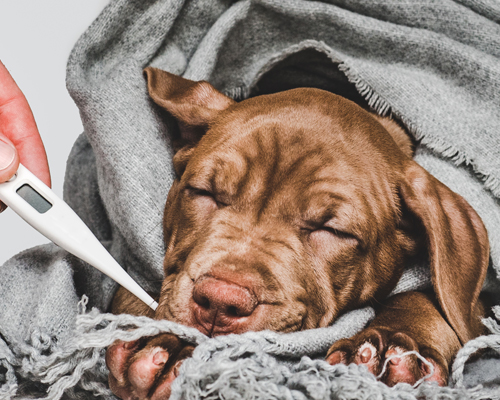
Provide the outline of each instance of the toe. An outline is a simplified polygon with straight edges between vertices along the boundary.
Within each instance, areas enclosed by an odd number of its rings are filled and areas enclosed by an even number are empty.
[[[133,342],[126,342],[118,341],[108,348],[106,355],[106,362],[110,372],[108,379],[110,388],[115,395],[124,400],[148,399],[153,400],[166,400],[170,395],[171,385],[177,376],[179,368],[184,359],[190,356],[194,350],[193,346],[170,334],[161,334],[150,338],[146,338]]]
[[[184,360],[192,355],[194,348],[193,346],[187,346],[183,349],[182,349],[178,356],[178,360],[163,376],[150,399],[153,400],[164,400],[169,398],[171,393],[171,386],[173,382],[179,374],[179,369]]]
[[[151,400],[160,400],[169,399],[171,392],[171,386],[173,382],[178,375],[178,371],[181,364],[182,364],[183,360],[179,360],[169,372],[164,377],[161,383],[158,385],[151,398]]]
[[[126,388],[126,386],[122,384],[120,384],[116,378],[113,375],[109,374],[108,381],[110,390],[119,398],[123,400],[130,400],[132,399],[130,390]]]
[[[169,356],[166,350],[160,347],[152,347],[139,352],[134,357],[132,362],[128,370],[128,377],[130,384],[134,389],[135,394],[140,398],[146,398],[154,384],[159,374],[161,374]]]
[[[327,362],[332,365],[338,364],[340,363],[347,364],[350,362],[351,356],[352,350],[353,352],[354,345],[353,341],[349,339],[341,339],[333,344],[330,348],[327,354],[326,359]]]
[[[446,386],[448,382],[449,372],[449,368],[448,364],[444,358],[436,351],[430,348],[424,348],[421,352],[422,356],[427,360],[429,364],[423,363],[421,364],[422,376],[424,376],[426,381],[431,382],[436,382],[440,386]]]
[[[386,352],[385,357],[387,361],[387,371],[382,380],[389,386],[393,386],[397,383],[402,382],[414,385],[421,376],[418,364],[418,358],[413,354],[408,354],[408,349],[397,346],[389,348]]]
[[[105,359],[108,368],[110,372],[110,375],[114,377],[118,385],[125,385],[126,381],[126,375],[127,361],[135,351],[137,347],[139,341],[125,342],[121,341],[117,341],[107,349]]]
[[[379,364],[379,359],[377,350],[375,346],[370,342],[365,342],[359,347],[354,358],[354,363],[361,365],[365,365],[371,373],[376,374]]]
[[[333,365],[343,363],[343,364],[347,364],[347,356],[346,352],[338,350],[332,352],[326,357],[326,361],[330,364]]]

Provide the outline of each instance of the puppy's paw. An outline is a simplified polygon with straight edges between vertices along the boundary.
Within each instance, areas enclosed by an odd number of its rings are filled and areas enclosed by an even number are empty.
[[[171,384],[178,374],[178,369],[184,360],[192,354],[194,347],[171,334],[161,334],[156,336],[129,342],[117,341],[106,350],[106,363],[110,372],[108,380],[110,388],[116,396],[124,400],[135,400],[144,399],[157,400],[170,398]]]
[[[353,363],[366,366],[368,370],[389,386],[393,386],[397,383],[402,382],[414,384],[422,378],[429,382],[436,382],[441,386],[447,385],[448,369],[446,361],[439,353],[432,349],[424,346],[419,346],[417,342],[405,333],[395,332],[385,329],[368,328],[351,338],[338,341],[329,349],[326,360],[332,365],[340,363],[347,364]],[[417,352],[429,363],[426,363],[413,353],[409,354],[403,354],[410,352]]]

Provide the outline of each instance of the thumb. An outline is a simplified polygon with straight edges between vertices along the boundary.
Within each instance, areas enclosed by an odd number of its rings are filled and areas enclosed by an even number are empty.
[[[11,141],[4,136],[0,134],[0,183],[7,181],[14,175],[18,168],[19,164],[19,156],[17,151]]]

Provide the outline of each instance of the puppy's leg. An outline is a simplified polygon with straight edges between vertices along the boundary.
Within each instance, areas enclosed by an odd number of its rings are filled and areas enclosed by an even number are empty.
[[[155,313],[150,307],[140,300],[134,295],[124,288],[120,286],[113,298],[111,306],[111,312],[116,315],[123,314],[127,314],[139,316],[145,316],[153,318]]]
[[[178,373],[178,369],[184,360],[192,354],[195,347],[172,334],[165,333],[153,337],[149,337],[130,342],[117,341],[106,350],[106,363],[110,372],[108,379],[110,388],[116,396],[124,400],[133,399],[167,399],[170,395],[171,385]],[[120,288],[114,298],[112,305],[112,312],[116,314],[125,313],[136,315],[143,315],[154,318],[154,312],[145,304],[125,289]]]
[[[416,292],[409,292],[396,295],[388,299],[368,328],[351,338],[338,341],[330,349],[327,356],[327,361],[331,364],[342,363],[346,364],[355,363],[359,365],[366,365],[370,372],[378,376],[382,372],[386,358],[396,356],[388,361],[385,371],[380,379],[388,385],[392,386],[399,382],[413,384],[423,377],[430,375],[426,380],[434,381],[443,386],[447,384],[449,366],[453,358],[461,346],[458,336],[442,316],[437,307],[432,295]],[[409,351],[416,351],[434,366],[433,372],[430,376],[431,368],[414,355],[398,356]]]

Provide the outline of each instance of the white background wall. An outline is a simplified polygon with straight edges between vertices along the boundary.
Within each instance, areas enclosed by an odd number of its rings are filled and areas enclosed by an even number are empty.
[[[0,59],[8,69],[27,98],[32,110],[47,151],[52,180],[52,186],[57,195],[62,196],[63,180],[67,157],[76,138],[83,130],[77,108],[68,94],[65,85],[65,71],[67,58],[75,42],[105,6],[109,0],[0,0]],[[23,250],[48,241],[9,209],[0,214],[0,267],[7,259]]]

